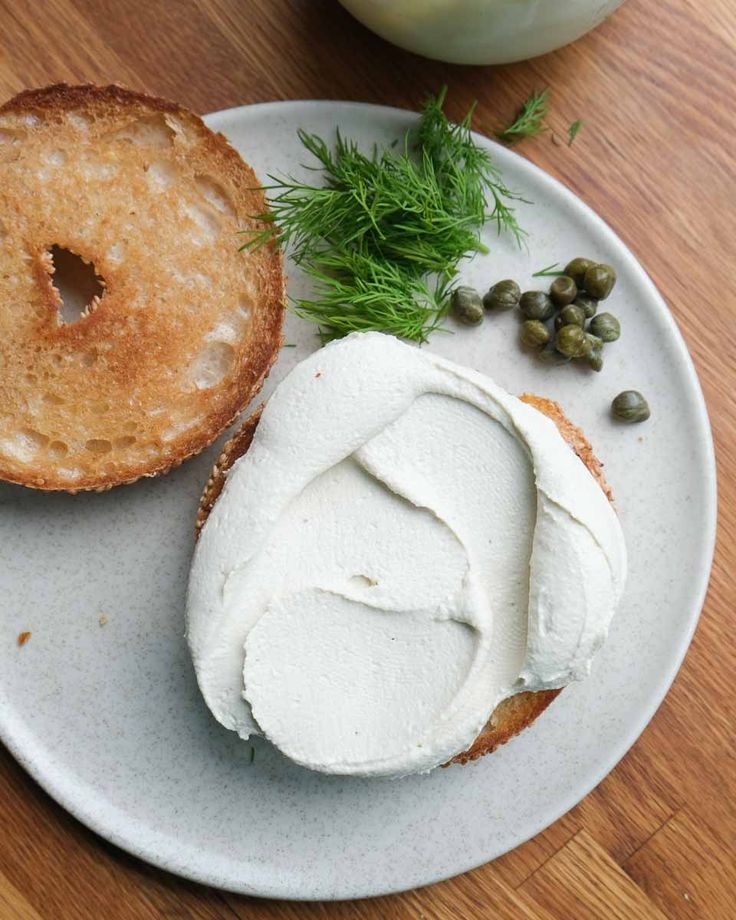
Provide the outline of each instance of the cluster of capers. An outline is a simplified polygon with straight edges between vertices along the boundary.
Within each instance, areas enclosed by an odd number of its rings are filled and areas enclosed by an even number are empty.
[[[518,284],[512,280],[499,281],[482,298],[473,288],[460,287],[453,293],[452,304],[454,313],[460,321],[473,325],[483,322],[484,310],[499,312],[519,307],[523,319],[520,334],[522,345],[538,350],[541,359],[553,363],[566,363],[573,359],[584,360],[593,370],[600,371],[603,363],[602,354],[604,343],[616,341],[620,335],[619,321],[610,313],[597,313],[599,302],[609,296],[616,282],[616,273],[612,267],[583,258],[574,258],[565,268],[564,273],[553,280],[548,293],[534,290],[522,293]]]
[[[603,364],[602,354],[604,343],[615,341],[620,335],[619,321],[611,313],[598,313],[598,303],[610,294],[617,278],[612,267],[582,258],[575,258],[565,268],[564,273],[553,280],[548,293],[530,290],[521,295],[519,305],[523,318],[520,336],[522,344],[528,347],[539,349],[541,358],[552,363],[562,363],[575,359],[585,361],[594,371],[600,371]]]

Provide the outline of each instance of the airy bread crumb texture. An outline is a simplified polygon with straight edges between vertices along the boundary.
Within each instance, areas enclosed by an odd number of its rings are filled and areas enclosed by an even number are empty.
[[[482,731],[469,748],[452,759],[449,763],[465,764],[493,751],[533,722],[550,704],[561,691],[555,689],[517,694],[502,701],[495,709]],[[246,453],[252,442],[263,409],[261,405],[244,422],[239,430],[225,445],[212,471],[201,497],[195,523],[195,533],[199,534],[223,488],[228,471],[238,459]],[[609,500],[613,502],[613,493],[604,476],[602,464],[595,455],[591,445],[583,431],[569,420],[557,402],[527,393],[519,398],[544,414],[554,422],[564,439],[589,470]]]
[[[58,85],[19,94],[0,110],[0,478],[43,489],[102,489],[166,471],[212,442],[259,390],[280,346],[284,296],[282,259],[272,246],[241,254],[239,231],[257,226],[254,216],[267,207],[256,176],[221,135],[211,132],[197,116],[174,104],[116,87]],[[74,322],[65,322],[53,274],[52,250],[70,251],[92,266],[103,290]]]

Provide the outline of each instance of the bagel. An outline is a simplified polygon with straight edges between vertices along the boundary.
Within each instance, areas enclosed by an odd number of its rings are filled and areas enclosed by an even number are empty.
[[[242,253],[238,230],[255,228],[266,203],[255,175],[223,137],[209,130],[200,118],[176,104],[121,88],[57,85],[22,93],[0,107],[0,479],[45,490],[99,490],[165,472],[210,444],[258,392],[280,348],[284,298],[283,258],[273,245]],[[60,292],[62,268],[70,261],[89,274],[87,281],[98,291],[74,322],[65,318]]]
[[[554,689],[516,694],[503,700],[498,704],[482,731],[467,750],[456,755],[449,763],[464,764],[492,752],[533,722],[550,704],[561,691]],[[228,470],[250,447],[261,415],[262,405],[249,416],[238,431],[225,445],[212,471],[201,497],[195,521],[195,534],[199,534],[224,486]],[[613,502],[613,494],[604,476],[602,467],[584,433],[567,418],[558,403],[532,394],[523,394],[520,398],[550,418],[556,425],[564,439],[588,468],[609,500]]]

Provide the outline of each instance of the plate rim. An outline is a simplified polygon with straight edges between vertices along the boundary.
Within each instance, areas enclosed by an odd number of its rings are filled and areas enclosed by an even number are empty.
[[[543,831],[586,797],[608,775],[630,750],[656,713],[674,682],[689,648],[702,611],[710,580],[717,535],[717,473],[712,429],[701,384],[683,336],[670,309],[649,275],[626,243],[579,195],[533,162],[478,132],[473,132],[500,154],[500,159],[513,158],[521,160],[537,181],[548,186],[616,242],[634,274],[661,307],[659,318],[667,325],[674,341],[681,370],[686,374],[699,428],[696,439],[699,446],[701,463],[699,470],[706,499],[704,510],[706,523],[699,548],[697,588],[688,607],[688,624],[680,639],[678,650],[658,680],[656,689],[617,745],[611,747],[602,767],[594,771],[545,818],[544,824],[503,852],[509,852]],[[28,756],[34,749],[34,742],[22,745],[23,726],[15,726],[15,731],[7,730],[13,719],[0,695],[0,739],[23,769],[69,814],[99,836],[138,859],[188,880],[234,893],[271,899],[293,899],[307,901],[350,899],[393,894],[434,884],[465,873],[499,857],[500,853],[478,861],[474,856],[469,862],[459,861],[450,872],[421,871],[406,884],[361,888],[351,887],[350,892],[299,891],[281,879],[271,886],[251,885],[244,879],[227,877],[201,867],[194,867],[158,850],[154,843],[137,841],[134,827],[131,833],[105,820],[108,816],[74,797],[74,789],[57,776],[53,764],[44,770],[42,758]],[[207,114],[202,118],[212,130],[224,132],[228,122],[255,111],[284,110],[289,108],[326,109],[336,106],[370,110],[379,116],[416,116],[416,111],[399,107],[348,100],[316,99],[288,99],[236,106]],[[117,810],[111,802],[107,804],[113,813]]]

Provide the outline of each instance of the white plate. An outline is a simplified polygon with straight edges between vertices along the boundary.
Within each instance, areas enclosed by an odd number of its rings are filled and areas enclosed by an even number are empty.
[[[597,375],[572,367],[542,369],[515,347],[516,319],[509,314],[487,320],[481,328],[434,336],[430,348],[488,373],[513,393],[527,390],[557,399],[591,437],[616,493],[630,554],[630,577],[624,601],[590,679],[569,688],[532,727],[499,751],[476,764],[397,781],[329,778],[292,766],[265,743],[256,743],[253,764],[249,746],[215,723],[199,696],[183,635],[183,605],[197,500],[217,452],[215,447],[168,476],[99,495],[48,495],[7,485],[0,487],[0,596],[2,600],[2,641],[0,645],[0,735],[19,761],[71,813],[109,840],[150,862],[195,880],[245,893],[292,898],[348,898],[390,892],[434,882],[495,858],[540,831],[580,800],[620,759],[650,719],[668,689],[687,648],[702,603],[712,556],[715,521],[715,473],[708,419],[693,366],[667,307],[638,263],[607,226],[571,193],[523,159],[480,138],[491,149],[509,184],[535,203],[520,208],[519,218],[530,234],[528,253],[488,233],[494,252],[467,265],[462,276],[480,287],[507,275],[528,284],[532,271],[581,253],[616,265],[619,281],[610,306],[622,319],[623,338],[606,349],[606,367]],[[294,172],[308,159],[295,136],[299,126],[329,137],[336,127],[368,144],[397,138],[414,120],[407,112],[349,103],[291,102],[245,107],[210,116],[209,124],[227,134],[264,180],[268,172]],[[615,426],[606,415],[610,400],[621,388],[639,388],[648,396],[653,417],[641,426]],[[312,328],[290,317],[284,350],[265,393],[317,344]],[[14,637],[26,628],[34,633],[25,647],[18,649]]]

